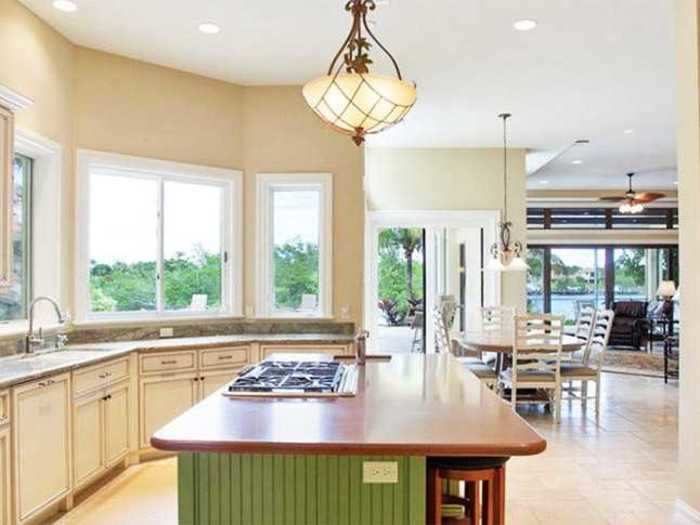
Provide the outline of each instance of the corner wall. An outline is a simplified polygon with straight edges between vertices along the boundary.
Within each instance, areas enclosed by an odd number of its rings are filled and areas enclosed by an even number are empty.
[[[700,354],[697,343],[700,339],[700,325],[697,321],[697,316],[700,311],[700,275],[698,271],[698,257],[700,253],[700,209],[697,204],[700,197],[700,0],[676,0],[677,77],[678,111],[679,118],[678,131],[679,210],[680,218],[680,287],[682,291],[682,315],[681,320],[679,419],[679,461],[681,476],[681,500],[694,509],[696,516],[700,516],[700,390],[697,386],[700,382]]]
[[[504,189],[503,184],[503,149],[492,148],[476,149],[397,149],[371,148],[366,151],[366,185],[369,211],[414,210],[418,211],[437,210],[503,210]],[[526,198],[525,149],[511,149],[508,153],[508,215],[514,226],[513,235],[523,243],[527,242],[526,217]],[[523,313],[526,305],[526,275],[517,273],[502,273],[502,304],[516,306]]]

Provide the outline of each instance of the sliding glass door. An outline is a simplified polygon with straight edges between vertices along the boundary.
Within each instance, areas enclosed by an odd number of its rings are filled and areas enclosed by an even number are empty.
[[[567,320],[576,319],[581,308],[588,306],[596,308],[604,307],[605,301],[605,251],[597,248],[553,248],[551,252],[551,299],[549,312],[558,315],[564,315]]]
[[[551,313],[565,316],[568,323],[573,323],[582,307],[591,306],[598,308],[611,306],[612,302],[628,300],[635,301],[655,301],[659,283],[663,280],[672,280],[678,283],[678,250],[677,246],[560,246],[531,246],[528,250],[528,311],[534,313]]]

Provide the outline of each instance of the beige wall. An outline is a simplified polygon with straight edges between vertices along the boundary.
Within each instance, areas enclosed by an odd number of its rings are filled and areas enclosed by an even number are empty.
[[[15,0],[0,0],[0,83],[34,99],[35,104],[18,115],[18,125],[60,143],[65,149],[64,219],[62,288],[65,302],[72,310],[74,243],[74,150],[81,148],[226,168],[245,170],[245,305],[254,305],[255,174],[260,171],[289,172],[330,172],[334,174],[334,312],[338,318],[341,307],[347,305],[350,310],[350,320],[362,321],[362,307],[364,204],[362,196],[363,150],[354,146],[350,140],[325,128],[305,105],[299,87],[243,87],[72,45]]]
[[[366,179],[368,209],[373,211],[400,210],[503,210],[503,154],[501,149],[382,149],[367,149],[366,156]],[[526,223],[525,150],[511,149],[508,155],[509,176],[508,185],[508,215],[514,226],[515,238],[525,242],[527,234]],[[526,302],[524,273],[503,274],[502,289],[503,304],[512,305],[524,310]]]
[[[351,319],[362,324],[364,223],[363,177],[364,169],[364,150],[355,146],[349,138],[331,131],[318,120],[305,104],[299,87],[252,87],[244,89],[244,140],[246,208],[245,223],[255,224],[255,177],[256,173],[293,172],[333,172],[334,198],[333,273],[334,314],[339,318],[342,306],[349,306]],[[246,228],[245,238],[246,256],[246,281],[254,284],[256,265],[253,255],[255,243],[253,228]],[[254,290],[248,285],[245,296],[245,305],[254,305]]]
[[[70,42],[39,19],[15,0],[0,0],[0,83],[33,100],[33,104],[28,108],[19,111],[16,116],[17,127],[25,131],[34,132],[59,144],[63,149],[63,167],[62,180],[58,183],[62,187],[61,198],[61,228],[65,235],[72,230],[73,183],[73,127],[72,114],[74,109],[73,82],[75,70],[75,48]],[[59,287],[64,301],[70,297],[70,249],[64,242],[59,257],[61,280]]]
[[[242,139],[243,132],[242,99],[242,88],[235,85],[86,48],[77,48],[75,92],[75,147],[167,160],[227,168],[243,168]]]
[[[678,134],[678,148],[680,235],[680,287],[682,291],[680,393],[679,417],[680,421],[679,433],[681,480],[681,498],[700,514],[700,388],[700,354],[697,343],[700,338],[700,326],[696,317],[700,311],[700,274],[698,270],[698,259],[700,255],[700,209],[698,205],[700,193],[700,6],[698,0],[676,0],[677,75],[679,127]]]

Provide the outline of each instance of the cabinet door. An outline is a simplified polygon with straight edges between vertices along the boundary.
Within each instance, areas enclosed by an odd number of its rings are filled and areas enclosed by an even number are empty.
[[[201,375],[200,383],[200,399],[203,399],[207,397],[224,385],[234,380],[237,374],[238,368],[234,369],[231,369],[213,372],[205,373]]]
[[[0,431],[0,525],[11,525],[11,501],[10,490],[11,486],[10,465],[10,430],[8,426],[4,429]]]
[[[103,404],[104,414],[104,464],[108,467],[122,459],[129,450],[129,383],[116,386],[107,391],[107,398]]]
[[[103,469],[102,436],[102,408],[104,395],[101,391],[75,401],[73,409],[73,453],[74,477],[76,486],[81,485]]]
[[[70,392],[70,376],[66,374],[23,385],[13,390],[13,419],[17,428],[14,434],[16,515],[19,522],[23,522],[32,515],[64,497],[70,490]]]
[[[140,389],[140,447],[145,448],[150,447],[150,438],[158,430],[173,419],[183,413],[197,402],[198,396],[197,382],[194,382],[195,374],[169,377],[159,376],[142,378]]]

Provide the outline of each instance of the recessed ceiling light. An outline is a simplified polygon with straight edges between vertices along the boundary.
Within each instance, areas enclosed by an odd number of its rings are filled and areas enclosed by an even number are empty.
[[[634,130],[632,129],[625,129],[624,131],[624,135],[625,134],[629,135],[634,133]]]
[[[205,34],[216,34],[220,32],[221,30],[220,26],[217,25],[213,23],[203,23],[198,26],[199,31]]]
[[[54,8],[63,12],[71,13],[77,11],[78,7],[76,3],[70,0],[54,0],[52,4]]]
[[[523,19],[521,20],[517,20],[513,25],[514,29],[521,31],[528,31],[532,30],[537,26],[537,22],[533,20],[529,19]]]
[[[577,165],[579,165],[583,163],[583,161],[579,159],[577,159],[572,161],[572,164]]]

